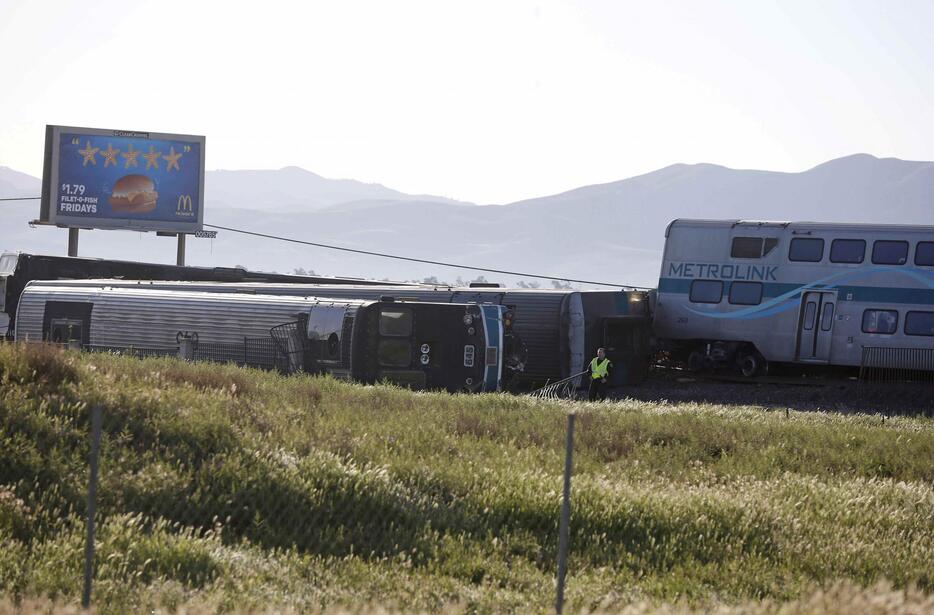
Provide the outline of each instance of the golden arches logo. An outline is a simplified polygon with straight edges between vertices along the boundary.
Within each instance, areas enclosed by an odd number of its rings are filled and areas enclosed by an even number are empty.
[[[177,213],[188,212],[193,213],[193,208],[192,199],[190,195],[179,195],[177,202]]]

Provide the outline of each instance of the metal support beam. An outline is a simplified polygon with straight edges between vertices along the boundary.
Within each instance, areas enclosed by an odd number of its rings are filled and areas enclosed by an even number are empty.
[[[177,266],[185,266],[185,248],[186,234],[182,233],[178,233],[177,262]]]
[[[78,253],[78,248],[79,228],[68,228],[68,257],[77,257]]]

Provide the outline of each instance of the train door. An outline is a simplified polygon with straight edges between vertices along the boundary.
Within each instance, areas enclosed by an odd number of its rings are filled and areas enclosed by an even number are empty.
[[[836,303],[836,291],[805,291],[802,296],[798,325],[798,340],[796,356],[796,360],[808,362],[829,362]]]

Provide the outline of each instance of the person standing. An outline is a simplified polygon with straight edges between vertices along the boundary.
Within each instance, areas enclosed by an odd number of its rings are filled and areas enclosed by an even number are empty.
[[[605,348],[598,348],[597,355],[590,363],[590,375],[591,379],[589,391],[589,401],[603,400],[606,399],[606,390],[612,364],[610,360],[605,357]]]

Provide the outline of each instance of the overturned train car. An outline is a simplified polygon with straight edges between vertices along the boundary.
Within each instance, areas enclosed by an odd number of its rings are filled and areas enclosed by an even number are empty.
[[[568,377],[583,372],[598,347],[605,347],[615,367],[612,374],[615,386],[638,383],[645,377],[651,357],[651,320],[648,293],[639,291],[512,289],[496,287],[402,286],[366,286],[338,284],[226,283],[194,282],[160,282],[117,280],[62,281],[61,284],[111,285],[118,287],[169,290],[192,290],[214,293],[256,293],[289,296],[322,296],[373,300],[388,295],[411,302],[475,303],[505,307],[505,318],[512,323],[513,338],[507,340],[505,366],[515,386],[525,388]]]
[[[401,284],[371,280],[310,275],[282,274],[247,270],[240,267],[209,267],[185,266],[106,259],[33,254],[18,252],[5,252],[0,255],[0,340],[8,333],[8,325],[14,324],[20,295],[27,284],[34,280],[109,279],[234,282],[295,283],[308,283],[334,285],[351,284],[355,286]]]
[[[20,298],[15,325],[16,341],[46,341],[96,349],[136,349],[158,354],[193,353],[197,357],[246,363],[249,347],[271,349],[275,365],[286,370],[328,374],[369,384],[384,380],[414,388],[477,392],[499,390],[503,375],[504,307],[489,305],[330,298],[203,292],[37,282],[28,283]]]

